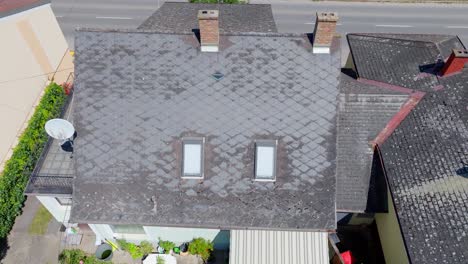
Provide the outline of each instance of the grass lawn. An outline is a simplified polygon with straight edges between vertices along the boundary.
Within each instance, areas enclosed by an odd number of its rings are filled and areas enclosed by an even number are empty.
[[[33,219],[32,223],[29,227],[29,234],[34,235],[43,235],[47,231],[48,225],[51,219],[52,219],[52,215],[49,212],[45,207],[41,205]]]

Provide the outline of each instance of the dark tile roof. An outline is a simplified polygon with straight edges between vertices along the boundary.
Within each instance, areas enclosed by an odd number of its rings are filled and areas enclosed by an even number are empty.
[[[4,0],[0,1],[0,18],[8,16],[28,10],[32,8],[40,6],[45,4],[49,4],[51,0]]]
[[[369,201],[368,196],[370,183],[371,169],[373,162],[373,147],[371,143],[392,117],[397,113],[408,98],[407,94],[359,82],[344,74],[342,74],[340,81],[339,110],[338,118],[337,157],[337,178],[336,197],[337,211],[352,212],[367,212],[382,211],[377,208],[368,208]]]
[[[426,92],[432,90],[440,84],[435,73],[449,55],[452,49],[463,49],[463,45],[457,36],[439,35],[388,34],[369,34],[348,34],[347,37],[351,52],[356,68],[359,77]]]
[[[306,35],[284,34],[238,34],[222,35],[220,53],[200,53],[198,41],[193,34],[166,34],[135,32],[95,32],[85,30],[77,33],[75,67],[76,80],[75,123],[79,136],[75,141],[76,170],[71,217],[74,222],[135,223],[152,225],[230,228],[253,228],[322,230],[335,228],[335,194],[336,118],[340,59],[339,41],[335,39],[332,54],[313,54],[309,39]],[[186,136],[205,136],[205,177],[202,181],[181,179],[181,139]],[[276,183],[253,181],[255,139],[278,139],[278,169]],[[225,75],[220,81],[212,76],[217,71]]]
[[[183,32],[190,33],[194,29],[198,29],[198,21],[197,16],[198,10],[207,9],[214,9],[220,11],[219,17],[220,29],[220,33],[257,32],[277,32],[277,30],[270,4],[214,4],[194,3],[166,2],[154,13],[139,26],[138,29],[145,30],[152,30],[160,32]]]
[[[401,228],[408,252],[412,263],[465,263],[468,258],[468,123],[468,69],[463,72],[449,77],[439,78],[444,89],[428,93],[424,97],[380,148],[385,167],[390,189],[392,193]]]

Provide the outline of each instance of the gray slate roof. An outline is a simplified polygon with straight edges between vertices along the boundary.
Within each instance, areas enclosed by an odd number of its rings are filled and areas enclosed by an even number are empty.
[[[162,6],[140,25],[137,29],[146,30],[152,30],[160,32],[169,32],[190,33],[194,29],[198,29],[198,21],[197,16],[198,10],[214,9],[219,11],[219,27],[221,33],[258,32],[277,32],[277,30],[270,4],[215,4],[193,3],[169,2],[165,2]]]
[[[366,33],[360,34],[347,34],[349,46],[356,66],[356,70],[359,77],[408,88],[427,92],[432,90],[439,85],[439,81],[434,74],[443,64],[444,59],[448,58],[452,49],[464,49],[463,45],[457,36],[443,35],[425,35],[403,34],[370,34]]]
[[[340,58],[339,41],[335,40],[332,54],[313,54],[309,39],[306,35],[282,34],[240,34],[222,35],[220,53],[200,53],[198,39],[192,34],[163,34],[143,32],[96,32],[84,30],[77,32],[75,66],[76,71],[75,126],[80,136],[75,140],[76,170],[71,217],[74,222],[127,223],[169,226],[192,226],[196,227],[292,229],[322,230],[335,228],[335,193],[336,117]],[[188,136],[205,136],[205,179],[201,180],[181,180],[181,139]],[[255,139],[278,139],[278,169],[276,183],[253,181]],[[225,75],[218,82],[212,75],[217,71]]]
[[[468,110],[468,69],[462,73],[440,79],[445,88],[437,92],[428,93],[425,96],[381,147],[382,155],[390,187],[409,255],[413,263],[465,263],[468,258]]]
[[[456,36],[385,34],[350,34],[348,40],[359,77],[381,82],[380,87],[394,89],[390,84],[426,92],[423,98],[380,147],[380,152],[408,254],[412,263],[465,263],[468,256],[468,207],[468,104],[468,70],[464,69],[461,73],[439,78],[436,73],[443,65],[443,60],[430,67],[419,67],[438,57],[444,59],[448,57],[452,49],[464,47]],[[365,89],[361,85],[350,90],[359,91]],[[340,177],[338,177],[337,192],[340,193]],[[338,156],[340,156],[340,138],[338,144]],[[338,172],[340,167],[340,158],[337,159]],[[337,206],[342,200],[337,196]]]
[[[340,81],[339,110],[337,145],[337,186],[336,197],[337,211],[352,212],[368,212],[381,211],[381,208],[369,208],[368,204],[373,197],[369,195],[369,189],[371,178],[371,169],[373,158],[373,148],[370,144],[393,116],[399,111],[401,106],[407,101],[409,95],[379,87],[362,83],[357,81],[346,75],[342,74]]]

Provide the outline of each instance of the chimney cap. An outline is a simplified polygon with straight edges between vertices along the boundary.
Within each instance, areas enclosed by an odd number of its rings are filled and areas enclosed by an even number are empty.
[[[198,13],[198,19],[209,20],[217,20],[219,16],[219,10],[199,10]]]
[[[452,51],[453,55],[457,58],[468,58],[468,50],[464,49],[453,49]]]
[[[339,19],[338,13],[334,12],[317,12],[316,17],[317,17],[317,21],[322,22],[337,22]]]

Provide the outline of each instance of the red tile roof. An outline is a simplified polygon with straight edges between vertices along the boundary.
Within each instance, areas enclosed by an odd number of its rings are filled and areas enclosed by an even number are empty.
[[[17,9],[27,7],[25,6],[33,5],[39,2],[41,2],[41,0],[0,0],[0,13],[7,12]]]

